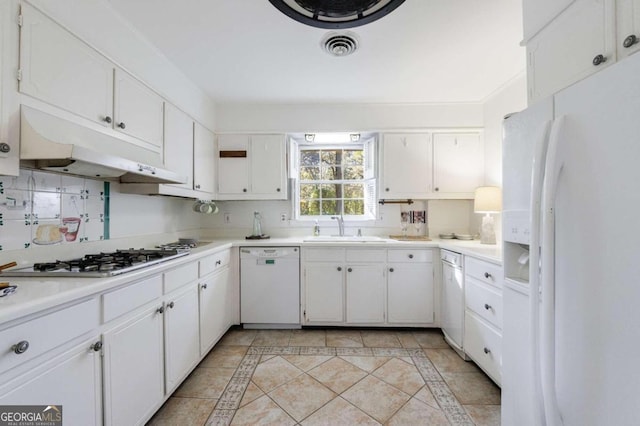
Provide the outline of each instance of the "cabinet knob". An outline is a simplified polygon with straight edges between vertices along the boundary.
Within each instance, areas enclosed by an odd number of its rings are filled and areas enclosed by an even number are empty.
[[[123,122],[121,122],[116,126],[122,129],[125,129],[126,127],[125,123]]]
[[[342,271],[342,267],[337,267],[337,271]]]
[[[439,191],[439,187],[435,187],[435,191],[438,192]]]
[[[485,303],[484,306],[484,307],[486,310],[490,310],[492,309],[491,305]]]
[[[629,48],[638,43],[638,38],[636,35],[632,34],[631,34],[624,39],[623,43],[623,47],[625,48]]]
[[[200,189],[201,186],[198,184],[196,184],[195,187],[196,189]]]
[[[394,272],[394,268],[389,268],[390,273],[391,272]]]
[[[162,306],[160,307],[156,310],[156,313],[161,314],[165,313],[164,312],[164,307]]]
[[[109,116],[105,116],[103,119],[103,121],[110,124],[111,122],[112,124],[112,118]]]
[[[102,341],[98,341],[90,346],[92,350],[97,352],[101,350],[103,346],[103,345]]]
[[[12,346],[12,349],[14,353],[19,355],[24,353],[28,350],[29,346],[29,342],[25,340],[23,340]]]
[[[488,279],[492,277],[492,275],[490,273],[486,272],[484,273],[484,277]]]
[[[484,353],[486,354],[490,354],[491,352],[491,350],[489,348],[485,347],[484,348]]]
[[[246,194],[247,190],[246,188],[245,188],[243,188],[243,192],[245,192]]]
[[[0,153],[5,153],[5,154],[10,152],[11,150],[11,146],[8,144],[3,142],[1,143],[0,144]]]
[[[411,260],[412,258],[413,260],[414,256],[413,254],[409,254],[408,256]]]
[[[598,66],[605,62],[606,62],[607,58],[603,55],[602,54],[598,54],[593,58],[592,63],[594,66]]]
[[[386,189],[385,187],[385,191],[388,192],[391,190],[387,187]]]
[[[215,264],[216,265],[218,266],[221,265],[221,260],[217,260]]]
[[[352,272],[352,268],[348,268],[347,270],[348,272]]]
[[[174,309],[175,303],[173,301],[169,303],[168,306],[168,307],[172,309],[173,307]]]
[[[201,289],[205,290],[205,288],[206,290],[208,286],[206,283],[201,285]]]
[[[281,192],[281,189],[279,188],[276,189],[277,192]]]

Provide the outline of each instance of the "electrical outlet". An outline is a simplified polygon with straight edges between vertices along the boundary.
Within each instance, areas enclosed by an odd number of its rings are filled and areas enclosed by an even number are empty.
[[[281,222],[286,222],[287,220],[287,215],[286,213],[282,213],[281,212],[280,217]]]
[[[226,224],[230,224],[231,222],[231,214],[227,212],[225,212],[224,215],[224,223]]]

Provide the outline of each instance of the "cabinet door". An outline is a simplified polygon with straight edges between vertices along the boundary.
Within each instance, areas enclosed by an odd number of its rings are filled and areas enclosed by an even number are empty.
[[[640,49],[640,0],[619,0],[616,2],[617,18],[617,52],[620,59],[634,53]],[[630,42],[635,41],[635,43]]]
[[[429,134],[385,134],[383,138],[382,179],[381,177],[380,198],[413,198],[424,199],[431,193],[432,180],[431,166],[432,162],[431,152],[432,152],[431,138]]]
[[[164,100],[157,94],[130,75],[116,68],[115,77],[115,90],[114,129],[148,143],[159,151],[163,145],[163,112]]]
[[[97,425],[102,424],[102,392],[100,352],[93,351],[90,346],[100,339],[96,338],[74,347],[57,357],[43,363],[39,363],[33,370],[14,379],[0,385],[0,405],[52,405],[63,406],[63,418],[64,424],[75,425]]]
[[[110,62],[70,33],[24,2],[22,8],[23,23],[20,34],[20,65],[22,74],[19,91],[108,127],[112,127],[114,68]]]
[[[249,139],[247,135],[218,135],[218,194],[222,195],[245,194],[249,192],[249,160],[248,162]]]
[[[383,323],[385,320],[385,285],[384,266],[377,264],[370,265],[359,265],[347,266],[346,281],[346,317],[348,323]]]
[[[188,178],[185,184],[175,184],[174,186],[188,189],[192,189],[194,184],[194,124],[191,118],[186,114],[172,105],[167,103],[164,112],[164,163],[166,168]]]
[[[527,44],[527,52],[528,60],[527,67],[529,98],[529,104],[536,100],[550,95],[595,72],[616,61],[614,0],[585,0],[575,2],[570,6]],[[596,66],[592,61],[600,54],[608,60]]]
[[[388,310],[388,323],[429,324],[434,322],[434,292],[433,263],[413,264],[399,263],[389,265],[387,286]]]
[[[195,123],[194,132],[194,155],[193,159],[194,175],[194,189],[211,194],[215,193],[215,137],[213,133],[198,123]]]
[[[0,175],[6,175],[19,176],[19,129],[18,116],[15,112],[19,111],[19,96],[16,92],[15,70],[18,64],[18,42],[19,34],[14,20],[18,13],[15,9],[19,6],[14,2],[2,1],[0,5],[0,143],[7,144],[11,150],[7,153],[0,152]]]
[[[204,356],[229,328],[228,319],[229,317],[228,310],[232,308],[228,304],[227,296],[228,292],[230,271],[228,267],[215,273],[200,281],[199,304],[200,328],[200,355]]]
[[[144,308],[141,313],[110,330],[104,334],[105,417],[105,425],[141,424],[151,417],[164,397],[163,314],[158,311],[160,305]]]
[[[286,169],[285,140],[283,135],[253,135],[251,138],[251,147],[250,151],[251,165],[251,192],[252,194],[269,196],[270,199],[286,199]]]
[[[467,197],[473,197],[475,188],[484,184],[484,148],[479,133],[440,133],[433,135],[434,167],[434,191],[436,196]]]
[[[344,321],[344,309],[343,298],[344,290],[343,286],[344,278],[344,268],[341,264],[325,263],[306,263],[304,267],[304,283],[305,303],[303,315],[303,321],[305,324],[317,322],[320,323],[332,322],[341,323]]]
[[[189,372],[199,359],[199,331],[198,288],[195,283],[183,292],[176,292],[174,296],[167,299],[165,305],[165,381],[166,385],[165,390],[167,394],[171,393],[175,388]]]

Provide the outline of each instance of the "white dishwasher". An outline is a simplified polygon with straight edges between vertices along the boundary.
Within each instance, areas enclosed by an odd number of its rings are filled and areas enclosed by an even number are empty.
[[[240,247],[241,318],[244,328],[301,328],[300,319],[300,251],[298,247]]]

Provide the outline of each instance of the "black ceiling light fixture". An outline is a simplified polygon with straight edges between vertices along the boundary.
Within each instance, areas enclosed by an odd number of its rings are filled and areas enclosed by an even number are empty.
[[[390,13],[406,0],[268,0],[281,12],[293,19],[304,24],[323,29],[341,29],[358,27],[380,19]]]

